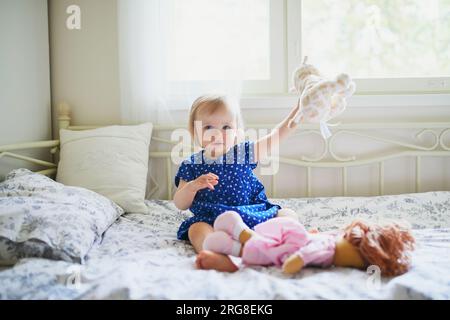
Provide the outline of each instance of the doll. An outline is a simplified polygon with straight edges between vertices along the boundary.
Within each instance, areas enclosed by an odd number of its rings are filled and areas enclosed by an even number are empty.
[[[380,268],[382,276],[396,276],[407,272],[410,265],[410,257],[409,252],[413,250],[415,241],[408,228],[396,223],[382,224],[369,224],[358,220],[353,222],[340,231],[330,232],[308,232],[301,223],[289,217],[277,217],[257,225],[252,230],[245,225],[238,213],[228,210],[216,218],[214,225],[214,231],[205,238],[202,248],[219,253],[241,257],[244,264],[268,266],[270,265],[281,266],[284,273],[289,274],[294,274],[300,271],[303,267],[312,266],[327,268],[333,266],[364,269],[371,265],[376,265]]]
[[[290,90],[296,92],[300,95],[301,112],[294,120],[295,124],[299,122],[320,123],[320,128],[322,135],[325,139],[329,138],[331,135],[327,125],[328,121],[342,113],[345,109],[347,104],[347,98],[351,96],[355,91],[356,86],[347,74],[340,74],[333,80],[325,79],[315,67],[307,63],[307,57],[305,57],[303,62],[299,68],[294,71],[293,78],[294,87]]]

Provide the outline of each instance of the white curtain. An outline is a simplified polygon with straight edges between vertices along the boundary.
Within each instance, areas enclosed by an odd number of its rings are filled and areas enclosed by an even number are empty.
[[[175,105],[189,107],[194,99],[203,94],[212,93],[220,93],[225,94],[235,101],[239,101],[242,86],[241,75],[243,67],[240,63],[239,55],[243,49],[238,46],[227,49],[226,56],[233,61],[233,66],[213,81],[201,81],[177,83],[175,93],[168,79],[169,53],[170,47],[167,43],[171,26],[171,12],[178,2],[172,0],[118,0],[120,80],[121,94],[121,113],[123,123],[141,123],[147,121],[162,124],[169,124],[173,121],[170,116],[170,108]],[[217,37],[236,37],[226,33],[226,26],[224,32]],[[212,39],[199,39],[194,33],[195,40],[207,43]],[[217,64],[219,65],[224,62],[217,58]],[[215,37],[215,41],[222,39]],[[181,51],[175,54],[183,54]]]
[[[174,112],[173,107],[176,103],[176,107],[183,106],[186,110],[176,111],[186,113],[186,123],[176,123],[187,127],[187,120],[188,110],[194,99],[203,94],[212,93],[218,93],[227,94],[232,101],[239,101],[241,83],[239,74],[241,69],[237,63],[234,71],[228,70],[226,75],[215,81],[185,82],[177,83],[175,93],[173,84],[168,79],[170,58],[169,47],[174,48],[167,43],[171,26],[170,12],[176,4],[174,0],[118,0],[120,85],[121,95],[121,115],[123,124],[136,124],[146,122],[157,124],[170,125],[174,123],[170,113]],[[150,169],[148,174],[147,195],[156,198],[164,196],[166,188],[165,163],[158,159],[150,160]],[[151,150],[168,150],[166,146],[153,141]],[[158,192],[153,194],[152,190],[158,185]],[[236,50],[232,50],[237,61]],[[202,40],[197,35],[196,41]],[[175,54],[183,54],[181,51]]]
[[[170,121],[168,109],[168,85],[166,68],[167,64],[166,42],[168,29],[167,12],[167,1],[161,0],[118,0],[119,42],[120,83],[121,95],[121,114],[123,123],[141,123],[147,121],[155,123],[162,123]]]

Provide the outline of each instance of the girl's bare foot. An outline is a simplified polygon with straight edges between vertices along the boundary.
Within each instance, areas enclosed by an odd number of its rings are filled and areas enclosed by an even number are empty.
[[[225,255],[212,252],[212,251],[203,250],[198,253],[195,264],[198,269],[211,270],[215,270],[223,272],[234,272],[238,270],[238,267],[233,263],[229,257]]]

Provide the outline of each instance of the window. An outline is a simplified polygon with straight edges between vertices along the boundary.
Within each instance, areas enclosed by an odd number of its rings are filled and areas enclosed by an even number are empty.
[[[178,87],[182,88],[187,81],[192,85],[204,85],[216,81],[239,79],[244,80],[244,92],[249,93],[257,93],[280,92],[284,91],[285,83],[284,51],[286,30],[284,25],[285,1],[273,0],[170,0],[169,36],[168,47],[169,56],[168,77],[172,82],[176,92]]]
[[[236,72],[242,73],[243,80],[268,80],[270,76],[270,0],[235,0],[229,1],[193,0],[174,0],[172,14],[172,29],[170,33],[170,41],[171,47],[169,51],[171,64],[169,68],[170,79],[177,81],[189,81],[218,80],[231,76]]]
[[[302,0],[301,21],[302,52],[317,61],[317,65],[325,74],[336,74],[345,70],[360,82],[360,90],[373,91],[437,91],[450,88],[449,78],[450,74],[450,0],[388,0]]]
[[[238,77],[244,80],[244,94],[287,94],[291,80],[290,76],[305,54],[326,75],[333,76],[341,72],[347,72],[356,80],[359,93],[450,92],[450,0],[246,0],[170,0],[170,22],[168,44],[169,60],[168,75],[175,92],[187,84],[191,86],[208,84]]]

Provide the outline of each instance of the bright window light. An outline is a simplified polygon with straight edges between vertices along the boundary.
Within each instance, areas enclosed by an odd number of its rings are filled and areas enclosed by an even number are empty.
[[[238,77],[243,80],[265,80],[270,79],[271,62],[270,55],[271,42],[270,31],[270,0],[170,0],[170,26],[168,46],[169,58],[169,79],[173,81],[193,81],[220,80]]]
[[[311,57],[319,68],[326,74],[335,74],[344,70],[356,78],[391,78],[414,77],[433,77],[450,76],[450,0],[302,0],[302,53]]]

